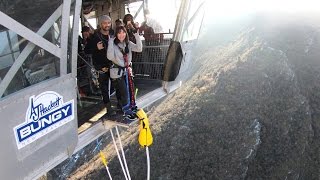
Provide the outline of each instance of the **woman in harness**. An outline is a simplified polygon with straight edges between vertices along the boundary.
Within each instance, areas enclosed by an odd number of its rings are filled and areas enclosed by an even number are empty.
[[[120,92],[121,96],[122,111],[127,118],[131,119],[135,118],[135,113],[137,109],[135,102],[134,92],[133,75],[131,67],[132,56],[132,52],[142,52],[142,42],[138,32],[134,34],[136,40],[136,44],[130,41],[125,27],[124,26],[120,26],[116,28],[115,34],[115,38],[110,38],[109,40],[107,52],[107,58],[112,61],[113,65],[111,66],[110,73],[110,77],[114,84],[116,89]]]

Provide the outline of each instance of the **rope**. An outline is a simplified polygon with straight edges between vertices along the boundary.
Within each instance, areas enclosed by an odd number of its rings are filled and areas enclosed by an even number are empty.
[[[78,57],[80,57],[80,59],[84,61],[90,68],[95,68],[88,62],[78,53]]]
[[[140,125],[139,130],[140,130],[138,140],[141,147],[145,147],[146,148],[147,162],[147,180],[151,179],[150,178],[150,161],[148,145],[149,146],[152,144],[153,140],[153,138],[150,129],[149,125],[149,121],[147,115],[143,110],[144,109],[139,109],[137,113],[137,115],[140,121]]]
[[[130,88],[129,88],[131,93],[128,94],[131,94],[131,104],[130,102],[131,108],[135,107],[135,96],[133,82],[129,71],[129,67],[127,67],[128,80],[129,82]]]
[[[123,55],[124,60],[125,64],[126,74],[126,83],[128,99],[126,100],[128,100],[128,104],[125,106],[129,105],[131,111],[136,105],[135,100],[135,98],[134,87],[133,82],[131,78],[129,69],[128,60],[128,54],[125,53],[125,50],[124,50],[118,46]]]
[[[93,66],[88,62],[78,53],[78,57],[80,57],[80,59],[84,61],[91,69],[92,70],[93,70],[101,74],[106,73],[100,70],[97,70],[93,67],[95,66]]]
[[[124,152],[120,136],[117,125],[116,128],[116,129],[119,141],[120,147],[121,147],[122,155],[125,166],[128,177],[129,180],[131,180],[131,178],[128,168]]]
[[[95,86],[98,87],[99,87],[99,83],[98,78],[99,80],[99,74],[101,74],[106,73],[100,70],[99,71],[94,68],[94,66],[93,66],[88,62],[78,53],[78,57],[80,57],[80,59],[84,61],[91,69],[91,71],[90,71],[92,76],[92,80]]]
[[[104,164],[108,174],[110,180],[112,180],[112,178],[108,167],[106,158],[102,151],[100,149],[100,157],[103,163]]]
[[[99,139],[98,137],[96,141],[97,144],[93,151],[94,153],[97,149],[98,150],[100,151],[100,157],[102,161],[106,168],[108,175],[110,179],[111,180],[112,180],[112,179],[109,169],[107,165],[107,161],[105,156],[101,150],[100,150],[100,146],[102,143],[102,138],[99,142],[98,138]]]
[[[149,153],[148,146],[146,146],[146,150],[147,160],[147,180],[150,180],[150,162]]]
[[[135,103],[134,88],[133,83],[131,77],[131,73],[133,72],[130,72],[128,62],[128,56],[127,54],[123,56],[125,61],[126,66],[127,76],[128,81],[130,88],[129,86],[129,91],[130,91],[128,95],[131,95],[130,102],[130,108],[131,108],[135,107]]]
[[[109,177],[111,179],[109,180],[113,180],[112,179],[108,166],[105,166]]]
[[[119,152],[117,147],[116,142],[114,138],[114,136],[111,128],[110,131],[113,141],[114,146],[116,150],[119,161],[123,172],[126,180],[128,180],[128,178],[125,170],[123,166],[122,160],[121,160]]]

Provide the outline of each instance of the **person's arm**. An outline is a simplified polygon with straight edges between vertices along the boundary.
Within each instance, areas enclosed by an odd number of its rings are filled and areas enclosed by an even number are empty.
[[[114,43],[114,38],[109,38],[107,52],[107,58],[112,61],[115,59]]]
[[[96,37],[91,38],[93,39],[89,39],[87,44],[85,48],[85,53],[90,54],[94,54],[101,53],[101,52],[104,48],[102,43],[100,39]]]
[[[110,38],[108,43],[107,54],[107,58],[115,64],[119,66],[124,67],[124,61],[119,58],[116,54],[116,50],[119,49],[115,47],[114,44],[114,38]]]
[[[129,44],[130,47],[132,51],[137,52],[142,52],[142,42],[140,38],[139,33],[135,33],[134,35],[136,40],[136,44],[130,41]]]
[[[91,39],[88,39],[88,41],[84,49],[85,53],[88,54],[93,54],[93,48],[94,50],[93,41],[95,40]]]
[[[127,31],[129,32],[127,33],[132,33],[133,34],[137,32],[137,30],[134,26],[131,21],[128,21],[126,27]]]

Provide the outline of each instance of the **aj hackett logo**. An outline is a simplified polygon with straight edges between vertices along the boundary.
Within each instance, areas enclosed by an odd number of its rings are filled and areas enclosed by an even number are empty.
[[[65,124],[70,121],[74,119],[74,105],[73,100],[65,103],[63,101],[63,97],[57,93],[52,91],[48,91],[36,96],[31,96],[29,100],[29,106],[26,113],[26,119],[25,123],[19,125],[14,128],[14,131],[16,138],[18,149],[19,149],[33,142],[43,136]]]

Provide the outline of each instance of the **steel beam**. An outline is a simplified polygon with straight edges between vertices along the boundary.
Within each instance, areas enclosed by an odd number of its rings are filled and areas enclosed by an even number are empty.
[[[82,5],[82,1],[80,0],[76,0],[75,10],[73,26],[73,33],[72,41],[73,39],[72,46],[73,46],[72,51],[72,77],[76,77],[77,75],[77,64],[78,50],[78,46],[77,44],[78,40],[79,22]]]
[[[12,80],[14,76],[17,72],[25,60],[29,55],[31,53],[35,46],[34,44],[29,42],[27,45],[20,54],[13,64],[0,84],[0,98],[2,97],[9,84]],[[56,9],[56,10],[47,20],[38,31],[37,33],[39,36],[43,36],[57,20],[61,15],[61,13],[62,5]]]
[[[69,28],[70,14],[71,0],[65,0],[63,2],[62,13],[62,17],[61,36],[61,47],[60,66],[60,76],[68,74],[67,73],[67,69],[68,63],[67,65],[68,53],[68,38]]]

